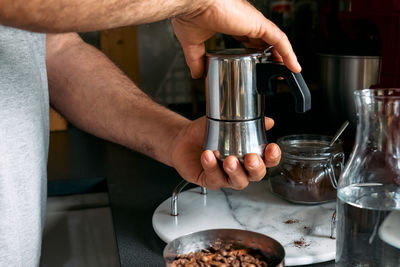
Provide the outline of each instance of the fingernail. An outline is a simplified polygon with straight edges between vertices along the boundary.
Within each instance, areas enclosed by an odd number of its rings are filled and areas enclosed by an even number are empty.
[[[209,151],[205,153],[204,156],[204,160],[208,163],[210,163],[212,160],[212,153],[210,153]]]
[[[237,161],[235,161],[231,162],[232,163],[228,166],[228,170],[232,172],[236,170],[238,165]]]

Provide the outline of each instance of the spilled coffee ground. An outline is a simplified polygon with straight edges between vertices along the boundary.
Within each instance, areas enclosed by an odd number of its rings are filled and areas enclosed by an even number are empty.
[[[290,219],[284,222],[286,224],[292,224],[299,223],[299,220],[295,219]]]
[[[293,242],[294,246],[298,248],[302,248],[310,246],[310,243],[305,242],[304,238],[300,238],[302,239],[296,240]]]

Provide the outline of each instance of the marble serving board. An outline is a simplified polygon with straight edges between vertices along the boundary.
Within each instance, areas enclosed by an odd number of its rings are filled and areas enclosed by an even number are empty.
[[[200,194],[200,188],[194,188],[183,192],[179,195],[178,216],[171,216],[171,198],[165,200],[154,212],[152,221],[154,230],[163,241],[168,242],[183,235],[203,230],[221,228],[243,229],[261,233],[269,236],[277,240],[284,246],[286,254],[285,261],[285,266],[303,265],[333,260],[335,256],[335,240],[330,238],[330,221],[335,208],[334,202],[317,205],[302,205],[290,203],[272,194],[266,181],[258,183],[251,183],[246,189],[239,191],[227,189],[216,191],[209,190],[207,195]]]

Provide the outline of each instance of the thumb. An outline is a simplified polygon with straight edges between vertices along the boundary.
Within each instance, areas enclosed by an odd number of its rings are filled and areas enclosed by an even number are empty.
[[[200,43],[202,44],[181,44],[185,56],[186,62],[190,69],[192,78],[195,79],[201,78],[203,74],[204,70],[204,61],[205,47],[204,43]]]

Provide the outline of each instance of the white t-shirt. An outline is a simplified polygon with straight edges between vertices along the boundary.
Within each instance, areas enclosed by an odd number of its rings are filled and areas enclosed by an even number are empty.
[[[0,266],[26,267],[39,265],[41,239],[45,216],[45,205],[47,192],[46,179],[46,171],[49,137],[49,107],[48,86],[45,61],[46,45],[45,34],[38,34],[7,27],[0,25]]]

